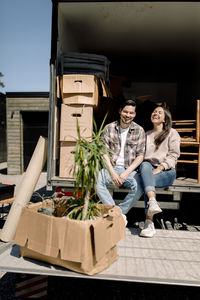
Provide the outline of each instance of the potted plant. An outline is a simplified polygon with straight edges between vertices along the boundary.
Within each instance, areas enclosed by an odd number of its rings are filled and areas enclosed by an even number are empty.
[[[76,142],[76,147],[74,153],[74,197],[63,201],[58,200],[57,204],[55,206],[55,215],[59,217],[67,216],[72,219],[85,220],[97,217],[101,215],[101,212],[97,203],[96,191],[98,174],[101,169],[107,167],[104,157],[102,154],[105,153],[109,154],[104,144],[104,141],[102,135],[103,128],[105,121],[106,115],[98,131],[98,129],[95,120],[93,122],[94,126],[94,130],[92,136],[87,138],[82,138],[80,134],[80,128],[77,119],[77,134],[78,138]],[[81,193],[81,197],[79,196]]]
[[[49,263],[62,266],[72,270],[91,275],[101,271],[106,268],[118,258],[116,243],[125,236],[125,227],[123,218],[119,207],[107,205],[99,204],[96,198],[96,189],[98,173],[101,168],[107,168],[102,153],[107,153],[102,138],[103,122],[98,131],[94,121],[94,131],[92,137],[84,140],[80,135],[80,129],[77,121],[78,137],[74,154],[75,163],[74,168],[75,187],[74,188],[74,197],[66,200],[57,200],[57,202],[50,200],[46,200],[41,203],[37,203],[23,209],[14,242],[20,246],[21,251],[21,255],[49,262]],[[49,215],[38,213],[41,208],[45,210],[51,208],[53,215]],[[81,191],[81,197],[78,197],[79,188]]]

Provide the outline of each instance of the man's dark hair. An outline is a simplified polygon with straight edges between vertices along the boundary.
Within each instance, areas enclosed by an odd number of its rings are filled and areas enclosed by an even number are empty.
[[[126,100],[123,102],[122,103],[120,106],[120,109],[122,109],[126,106],[132,106],[136,107],[136,103],[135,100],[129,99],[127,100]]]

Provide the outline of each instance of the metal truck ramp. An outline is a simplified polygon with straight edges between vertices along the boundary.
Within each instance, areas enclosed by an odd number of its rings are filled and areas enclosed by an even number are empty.
[[[175,230],[157,230],[157,234],[152,238],[143,238],[139,237],[140,229],[132,228],[126,228],[126,238],[118,243],[118,249],[119,259],[115,262],[107,269],[95,275],[90,276],[74,272],[63,268],[39,261],[19,256],[19,247],[11,243],[1,244],[0,251],[0,270],[7,272],[45,275],[80,278],[85,278],[122,281],[148,283],[155,283],[188,286],[200,286],[200,233],[194,232]]]

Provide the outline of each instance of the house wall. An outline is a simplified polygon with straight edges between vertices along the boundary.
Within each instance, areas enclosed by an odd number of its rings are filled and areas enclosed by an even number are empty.
[[[40,111],[49,111],[49,100],[48,93],[29,93],[25,94],[21,93],[7,93],[6,105],[7,115],[7,171],[9,175],[16,174],[22,174],[24,171],[24,162],[23,155],[24,157],[23,140],[23,124],[22,113],[26,111],[31,111],[35,112]]]

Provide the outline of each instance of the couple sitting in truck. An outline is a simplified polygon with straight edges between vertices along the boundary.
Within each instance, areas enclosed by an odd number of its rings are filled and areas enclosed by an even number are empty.
[[[143,128],[133,121],[136,115],[136,102],[133,100],[126,100],[121,106],[119,110],[119,120],[113,122],[105,126],[103,134],[108,151],[110,155],[104,154],[105,159],[109,170],[102,169],[99,174],[97,192],[98,196],[102,203],[107,204],[116,205],[107,187],[108,185],[113,184],[117,186],[124,186],[130,189],[130,191],[119,205],[126,224],[127,224],[126,215],[133,206],[136,201],[144,194],[146,218],[143,231],[142,229],[140,236],[147,237],[153,237],[156,232],[153,220],[153,216],[158,213],[162,212],[156,199],[155,188],[160,187],[166,187],[173,184],[176,177],[175,165],[180,154],[180,137],[176,130],[172,128],[171,114],[168,110],[160,105],[155,108],[151,115],[151,121],[154,128],[145,133]]]

